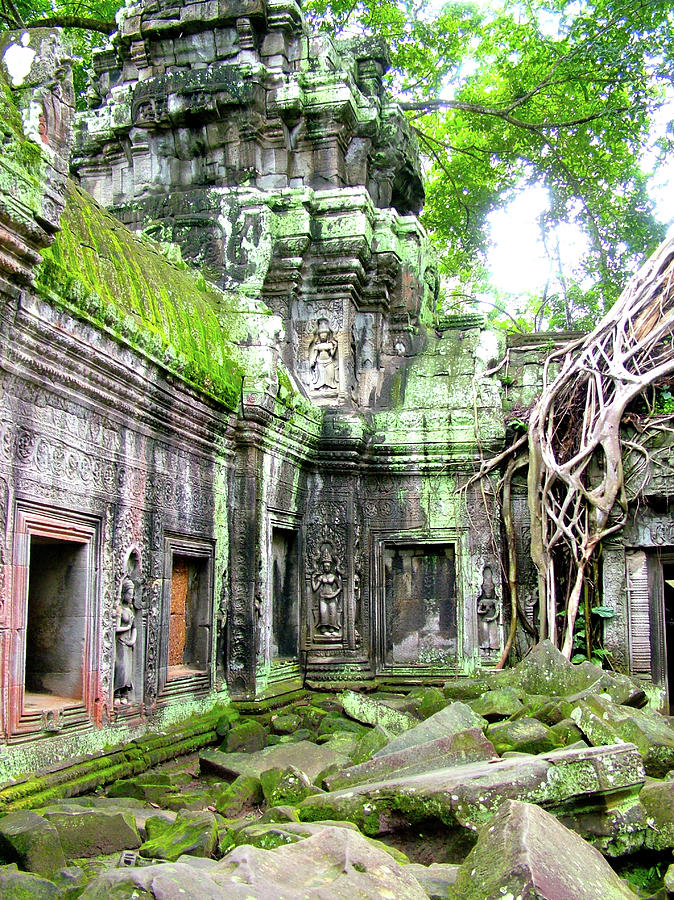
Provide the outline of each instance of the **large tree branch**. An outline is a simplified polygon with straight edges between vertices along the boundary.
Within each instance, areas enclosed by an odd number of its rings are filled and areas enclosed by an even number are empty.
[[[422,101],[399,101],[400,108],[407,111],[429,112],[440,109],[451,109],[500,119],[516,127],[533,132],[537,132],[576,127],[605,117],[609,115],[623,114],[628,111],[628,107],[605,107],[600,111],[574,119],[534,123],[512,116],[510,109],[517,105],[501,109],[480,104],[461,101],[433,98]]]
[[[16,22],[13,27],[30,28],[71,28],[100,33],[109,36],[117,30],[117,25],[115,21],[108,21],[90,17],[74,15],[57,15],[38,19],[25,23]],[[7,17],[1,17],[7,21]],[[8,0],[3,0],[6,4]]]

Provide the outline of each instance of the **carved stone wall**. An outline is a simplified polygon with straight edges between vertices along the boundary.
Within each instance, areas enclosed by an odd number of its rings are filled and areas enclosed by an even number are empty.
[[[424,299],[433,301],[438,288],[435,262],[415,216],[424,200],[416,142],[404,116],[383,90],[382,76],[388,66],[386,51],[376,39],[340,41],[309,34],[296,0],[257,0],[249,3],[188,4],[178,12],[162,3],[145,2],[123,9],[113,51],[98,54],[89,112],[80,118],[74,164],[83,186],[131,227],[180,243],[184,254],[224,287],[262,297],[285,322],[284,360],[307,396],[318,406],[374,406],[413,345]]]

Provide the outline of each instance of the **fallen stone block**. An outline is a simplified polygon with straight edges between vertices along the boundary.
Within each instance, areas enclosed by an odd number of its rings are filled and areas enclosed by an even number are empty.
[[[668,867],[668,868],[664,878],[664,885],[667,891],[674,894],[674,863]]]
[[[352,718],[361,723],[372,725],[380,725],[392,734],[397,735],[419,724],[419,720],[410,714],[393,709],[381,701],[353,691],[346,691],[337,696],[345,713]]]
[[[448,701],[445,697],[442,691],[435,687],[429,687],[424,690],[415,709],[415,713],[423,720],[425,720],[437,713],[447,705]]]
[[[374,835],[393,832],[423,821],[436,820],[451,829],[461,828],[476,831],[509,799],[519,799],[546,805],[566,807],[578,797],[589,816],[602,810],[605,795],[620,791],[624,798],[636,797],[645,779],[642,760],[635,746],[622,744],[610,747],[557,750],[549,754],[483,761],[455,767],[440,766],[420,774],[392,775],[308,798],[298,805],[300,820],[307,821],[334,819],[354,822],[365,834]]]
[[[357,746],[360,739],[356,734],[344,732],[338,732],[330,735],[328,740],[320,742],[324,748],[335,753],[345,756],[350,760]]]
[[[57,830],[46,818],[31,811],[15,811],[9,813],[0,820],[0,857],[7,861],[18,863],[22,869],[51,879],[61,869],[67,865]]]
[[[233,836],[235,844],[239,846],[246,844],[264,849],[274,849],[280,846],[284,846],[319,834],[327,828],[343,828],[355,833],[361,834],[353,823],[328,821],[311,823],[303,822],[267,823],[259,822],[244,826],[235,832]],[[409,859],[403,852],[371,837],[365,838],[371,846],[383,851],[388,854],[401,865],[409,865]]]
[[[117,810],[89,809],[46,809],[43,814],[58,833],[65,856],[70,859],[96,856],[118,852],[125,849],[134,849],[140,846],[141,841],[133,815],[129,812]]]
[[[259,779],[250,776],[240,775],[217,796],[215,805],[218,812],[227,818],[233,818],[240,815],[244,809],[248,809],[261,802],[263,798],[262,788]]]
[[[392,737],[382,726],[377,725],[367,731],[358,741],[351,755],[351,761],[355,765],[365,762],[371,758],[379,751],[388,745]]]
[[[147,858],[175,861],[183,854],[211,858],[218,844],[218,829],[214,815],[207,811],[199,812],[183,811],[178,814],[174,823],[160,828],[159,833],[153,833],[154,829],[148,829],[148,833],[153,835],[140,846],[140,855]]]
[[[493,684],[485,678],[476,678],[462,677],[445,682],[442,689],[443,694],[448,700],[467,702],[471,700],[476,699],[484,693],[492,688]]]
[[[514,751],[533,754],[549,752],[557,748],[561,742],[557,739],[552,731],[541,722],[532,718],[521,718],[513,721],[505,721],[492,724],[487,730],[487,736],[494,746],[496,753],[501,754]]]
[[[51,881],[34,874],[20,871],[15,863],[5,866],[0,866],[0,896],[6,900],[58,900],[61,896],[61,889]]]
[[[460,868],[452,896],[458,900],[502,900],[506,897],[528,897],[540,900],[636,900],[636,895],[616,874],[600,853],[581,838],[558,822],[556,818],[536,805],[510,800],[503,804],[492,821],[481,829],[477,843]]]
[[[260,780],[263,793],[266,800],[270,806],[288,804],[295,804],[312,794],[318,792],[318,788],[312,785],[307,775],[294,766],[289,766],[285,768],[274,768],[261,773]]]
[[[246,893],[233,886],[229,889],[217,887],[211,877],[211,873],[202,871],[191,864],[181,863],[164,863],[140,868],[135,867],[112,869],[103,872],[90,882],[80,896],[80,900],[111,900],[111,898],[136,898],[163,900],[180,897],[192,900],[245,900]],[[247,889],[249,898],[251,889]]]
[[[480,729],[474,728],[443,737],[381,756],[377,755],[372,759],[360,765],[347,768],[325,779],[326,787],[332,791],[352,785],[381,780],[393,777],[400,778],[448,767],[465,765],[469,763],[493,759],[496,755],[493,744],[486,738]]]
[[[252,720],[249,720],[233,725],[227,733],[223,745],[226,752],[234,753],[238,752],[253,753],[261,750],[266,746],[267,740],[267,734],[264,728],[259,722]]]
[[[589,697],[579,703],[571,713],[571,717],[592,745],[597,746],[623,741],[634,744],[642,755],[647,775],[662,777],[674,767],[674,731],[663,716],[651,710],[619,706],[613,703],[606,696],[598,695]]]
[[[199,757],[202,771],[215,772],[227,778],[233,778],[239,775],[247,775],[258,779],[263,772],[271,768],[284,768],[293,765],[305,773],[313,783],[316,777],[331,765],[336,764],[343,766],[350,762],[348,755],[337,752],[325,745],[320,746],[308,740],[295,743],[268,747],[256,753],[226,753],[216,750],[202,750]]]
[[[500,677],[499,684],[517,687],[529,694],[546,695],[552,697],[566,697],[580,693],[602,677],[602,670],[590,664],[573,665],[547,639],[534,646],[524,659]]]
[[[355,830],[326,823],[316,834],[303,840],[268,851],[246,846],[236,847],[220,864],[220,871],[212,875],[218,885],[228,885],[233,882],[254,885],[256,898],[305,897],[366,898],[379,900],[383,897],[427,900],[427,896],[413,876],[407,872],[407,866],[399,865],[387,850],[381,849]]]
[[[141,868],[107,870],[89,884],[81,896],[85,900],[108,900],[112,897],[141,896],[165,900],[175,897],[188,897],[192,900],[249,900],[253,896],[258,900],[304,900],[308,897],[329,897],[338,900],[377,900],[399,898],[407,900],[428,900],[428,896],[406,866],[399,865],[388,853],[371,843],[356,831],[336,826],[326,826],[309,838],[272,850],[266,850],[246,845],[234,848],[217,866],[202,870],[191,864],[169,863]]]
[[[524,708],[516,690],[510,686],[494,690],[490,690],[477,699],[469,702],[470,708],[479,716],[491,722],[502,719],[508,718]]]
[[[674,848],[674,781],[668,780],[663,781],[648,779],[642,789],[639,797],[649,821],[650,828],[646,835],[645,843],[648,848],[658,850],[669,848]]]
[[[364,725],[357,721],[351,720],[342,716],[334,714],[328,714],[320,723],[317,732],[318,736],[333,735],[337,733],[348,733],[354,736],[359,737],[366,733],[367,729]]]
[[[422,722],[389,741],[384,747],[374,755],[378,758],[438,739],[451,736],[458,733],[472,729],[484,729],[488,722],[476,713],[467,704],[456,702],[448,705]]]
[[[296,714],[291,713],[281,715],[273,716],[271,722],[271,727],[276,734],[281,735],[293,734],[301,727],[301,717]]]
[[[446,900],[451,896],[450,890],[456,881],[461,866],[444,863],[434,863],[429,866],[414,863],[410,863],[407,867],[407,871],[414,876],[431,900]]]

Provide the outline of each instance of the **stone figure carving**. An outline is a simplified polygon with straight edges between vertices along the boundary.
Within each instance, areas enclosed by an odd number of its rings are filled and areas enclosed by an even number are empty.
[[[115,635],[116,639],[114,679],[114,696],[115,704],[127,704],[133,691],[133,672],[134,654],[137,637],[136,619],[137,593],[136,585],[130,574],[135,562],[133,553],[127,565],[127,571],[122,580],[119,599],[115,612]]]
[[[478,631],[478,640],[480,651],[487,651],[498,650],[500,645],[499,637],[498,610],[496,592],[491,566],[485,566],[483,570],[483,579],[480,593],[477,599]]]
[[[312,379],[311,383],[314,390],[328,389],[332,390],[338,388],[338,366],[337,355],[338,343],[326,318],[320,318],[317,322],[314,336],[311,341],[309,348],[309,360]]]
[[[341,630],[340,617],[340,602],[343,586],[343,581],[337,560],[333,553],[331,545],[326,542],[321,546],[317,569],[313,573],[311,577],[312,590],[317,596],[317,606],[314,611],[316,622],[316,631],[325,636],[338,636]]]

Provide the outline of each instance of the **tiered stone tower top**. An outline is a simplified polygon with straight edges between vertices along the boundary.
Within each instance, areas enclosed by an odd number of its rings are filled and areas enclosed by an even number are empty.
[[[75,164],[83,186],[129,225],[181,244],[184,253],[224,288],[262,297],[286,324],[284,359],[303,391],[319,406],[371,408],[386,403],[391,377],[419,343],[418,326],[423,300],[433,300],[436,278],[426,240],[416,218],[424,199],[416,142],[402,112],[385,94],[381,81],[388,64],[386,51],[376,39],[338,41],[311,35],[295,0],[216,0],[173,7],[165,0],[128,5],[121,12],[113,50],[97,55],[90,110],[80,119]]]

